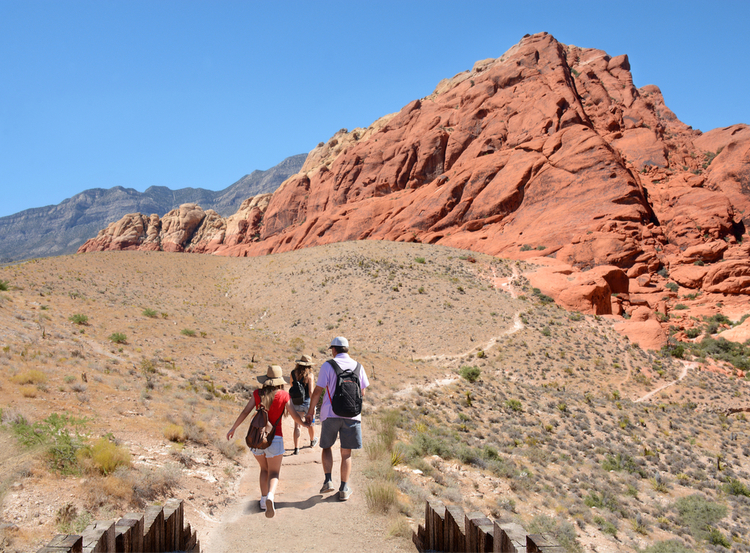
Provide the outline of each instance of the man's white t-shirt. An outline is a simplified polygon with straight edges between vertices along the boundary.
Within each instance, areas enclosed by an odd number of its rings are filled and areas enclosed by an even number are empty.
[[[331,398],[335,392],[337,379],[335,371],[327,361],[321,366],[316,385],[326,389],[323,393],[324,400],[321,409],[321,422],[330,417],[345,418],[349,417],[340,417],[333,412],[331,404]],[[339,366],[344,371],[350,370],[354,371],[357,365],[357,361],[353,360],[347,353],[340,353],[333,358]],[[362,391],[369,385],[369,381],[363,367],[358,374]],[[351,420],[361,420],[361,414],[351,418]]]

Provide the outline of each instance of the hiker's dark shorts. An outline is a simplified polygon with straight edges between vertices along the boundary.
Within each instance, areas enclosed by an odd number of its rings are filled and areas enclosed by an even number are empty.
[[[338,437],[340,441],[340,447],[347,449],[362,449],[362,438],[360,421],[356,420],[334,417],[329,417],[321,423],[320,447],[324,449],[331,448],[335,443]]]

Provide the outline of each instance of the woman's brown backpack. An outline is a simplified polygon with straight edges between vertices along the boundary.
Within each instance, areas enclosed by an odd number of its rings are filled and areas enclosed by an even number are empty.
[[[256,413],[251,421],[245,440],[248,447],[258,449],[265,449],[270,446],[274,438],[277,426],[281,416],[277,420],[273,425],[269,421],[268,412],[262,404],[258,404]]]

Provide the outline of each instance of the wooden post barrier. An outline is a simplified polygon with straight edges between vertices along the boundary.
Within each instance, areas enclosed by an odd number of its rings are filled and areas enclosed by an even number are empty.
[[[454,506],[447,506],[445,514],[445,530],[447,538],[446,551],[452,553],[463,553],[465,550],[465,541],[464,522],[465,513],[460,507]]]
[[[565,553],[565,549],[551,536],[547,534],[536,534],[527,536],[527,553]]]
[[[200,553],[200,546],[197,536],[197,532],[184,522],[184,505],[181,499],[169,499],[164,507],[156,506],[147,507],[144,514],[128,513],[118,521],[97,521],[87,527],[81,535],[58,535],[47,545],[37,551],[39,553]]]
[[[502,523],[494,522],[479,512],[465,513],[459,506],[446,506],[439,502],[432,504],[426,501],[424,525],[420,524],[413,535],[413,541],[419,552],[478,553],[564,553],[564,548],[549,534],[528,535],[523,527],[515,523]]]
[[[524,528],[518,524],[514,523],[509,523],[499,524],[495,521],[494,526],[494,535],[495,553],[527,553],[526,532]]]

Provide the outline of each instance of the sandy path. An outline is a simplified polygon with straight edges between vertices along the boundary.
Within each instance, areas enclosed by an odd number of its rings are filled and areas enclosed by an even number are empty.
[[[683,368],[678,378],[673,381],[663,385],[656,389],[635,400],[634,403],[639,403],[648,400],[655,395],[666,388],[675,385],[686,377],[690,368],[696,369],[699,364],[696,362],[689,362],[683,361]]]
[[[319,494],[324,477],[320,461],[321,448],[308,448],[309,440],[304,432],[299,444],[304,446],[296,457],[291,455],[292,437],[292,422],[284,420],[284,431],[286,450],[276,496],[276,516],[269,520],[259,508],[258,466],[255,460],[242,476],[236,489],[236,500],[221,514],[220,519],[201,540],[201,550],[212,553],[263,552],[327,552],[413,552],[414,548],[408,540],[386,537],[385,519],[370,514],[367,509],[364,493],[366,485],[362,473],[366,460],[363,452],[355,453],[351,486],[355,492],[347,502],[339,502],[337,493]],[[340,457],[337,444],[334,448],[334,483],[338,489]],[[315,433],[319,436],[319,424]]]

